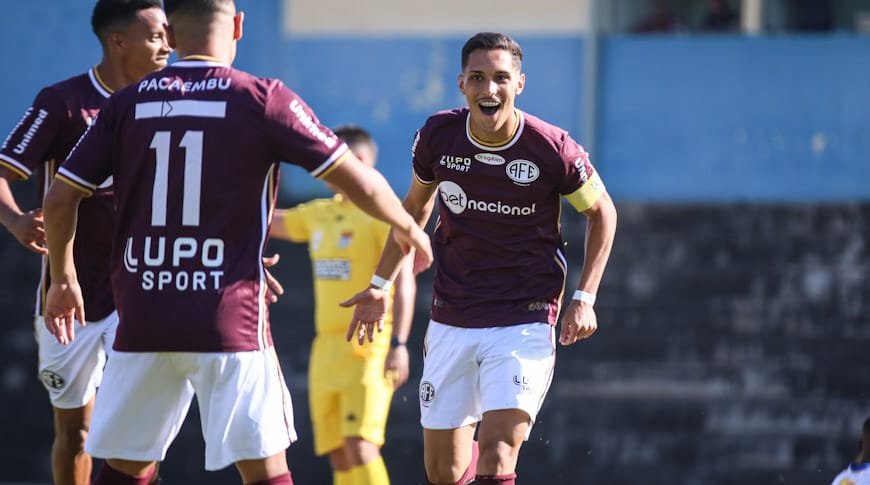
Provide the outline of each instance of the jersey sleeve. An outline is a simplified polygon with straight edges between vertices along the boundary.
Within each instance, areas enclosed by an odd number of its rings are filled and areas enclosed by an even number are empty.
[[[109,102],[97,117],[94,123],[79,140],[57,172],[56,178],[82,191],[88,196],[92,195],[99,185],[105,181],[112,173],[112,155],[114,148],[114,126],[115,98],[110,98]]]
[[[606,190],[602,180],[591,163],[587,152],[566,133],[560,151],[560,156],[565,172],[564,178],[559,190],[566,200],[579,212],[585,211],[594,205],[599,198]]]
[[[427,150],[428,136],[428,131],[425,126],[416,132],[412,147],[412,156],[415,179],[424,185],[429,185],[433,183],[435,179],[431,158]]]
[[[61,98],[52,88],[48,87],[41,90],[34,100],[32,106],[27,110],[22,118],[9,135],[0,149],[0,164],[11,170],[24,179],[29,178],[35,168],[47,160],[56,141],[58,133],[64,129],[64,124],[68,117],[67,109]]]
[[[310,212],[305,204],[301,204],[284,211],[283,220],[283,225],[289,236],[289,240],[293,242],[301,243],[309,241],[311,237],[310,231],[309,216]]]
[[[322,178],[341,163],[349,152],[346,144],[337,138],[329,128],[321,124],[314,113],[301,98],[280,82],[276,81],[268,95],[265,108],[265,133],[275,153],[278,158],[297,165],[309,172],[313,177]]]

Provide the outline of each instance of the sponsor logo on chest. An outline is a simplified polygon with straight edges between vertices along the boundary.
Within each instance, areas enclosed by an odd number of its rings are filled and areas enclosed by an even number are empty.
[[[469,172],[473,160],[469,157],[465,157],[449,155],[442,155],[440,162],[440,165],[452,170],[463,172]]]
[[[524,206],[514,205],[498,200],[480,200],[472,199],[468,197],[465,190],[457,183],[450,181],[444,181],[439,184],[439,192],[442,200],[446,207],[454,214],[461,214],[467,210],[472,211],[513,216],[528,216],[536,213],[536,203]]]

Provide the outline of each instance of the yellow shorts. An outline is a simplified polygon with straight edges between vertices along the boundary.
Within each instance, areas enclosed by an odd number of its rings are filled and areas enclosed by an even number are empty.
[[[393,378],[384,376],[384,364],[388,348],[389,333],[377,335],[382,340],[374,345],[368,342],[361,348],[356,342],[348,343],[343,335],[322,335],[315,338],[312,348],[309,369],[309,403],[313,430],[315,454],[320,456],[342,447],[346,437],[359,437],[378,445],[383,445],[386,423],[393,392]]]

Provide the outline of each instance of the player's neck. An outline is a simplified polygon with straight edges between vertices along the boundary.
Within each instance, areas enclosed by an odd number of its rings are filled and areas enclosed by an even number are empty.
[[[95,68],[97,78],[104,87],[112,93],[134,82],[138,81],[138,79],[129,79],[125,73],[123,68],[120,64],[104,58]]]
[[[519,126],[520,116],[515,107],[509,117],[498,130],[492,131],[486,131],[477,124],[473,118],[469,124],[470,134],[475,140],[490,146],[499,146],[507,143],[515,136]]]
[[[219,44],[213,39],[203,39],[198,41],[186,42],[183,45],[179,44],[175,50],[179,59],[194,58],[200,59],[205,58],[209,59],[229,65],[231,64],[235,56],[235,52],[234,45]]]

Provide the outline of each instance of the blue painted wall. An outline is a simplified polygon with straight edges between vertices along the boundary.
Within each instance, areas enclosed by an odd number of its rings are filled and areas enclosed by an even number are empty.
[[[680,36],[676,37],[616,37],[604,41],[598,163],[606,173],[610,190],[619,198],[674,201],[717,200],[833,200],[870,199],[870,88],[870,37],[785,37],[773,38]]]
[[[617,200],[654,201],[801,201],[870,200],[870,91],[870,38],[855,36],[763,37],[685,36],[618,36],[601,39],[598,138],[593,159]],[[300,93],[328,126],[352,121],[369,127],[381,145],[380,168],[400,194],[406,190],[410,179],[410,145],[414,132],[432,112],[464,104],[455,85],[463,36],[380,38],[299,38],[285,36],[281,29],[282,9],[279,0],[238,0],[239,7],[247,13],[245,38],[241,41],[237,67],[281,79]],[[46,6],[41,2],[11,3],[0,25],[0,56],[10,68],[0,80],[0,133],[9,132],[41,86],[80,72],[99,60],[99,46],[89,30],[89,11],[80,0],[57,0]],[[583,40],[580,36],[517,36],[526,53],[527,90],[518,99],[519,107],[568,129],[582,144]],[[299,199],[325,193],[325,187],[298,170],[285,170],[282,183]]]

